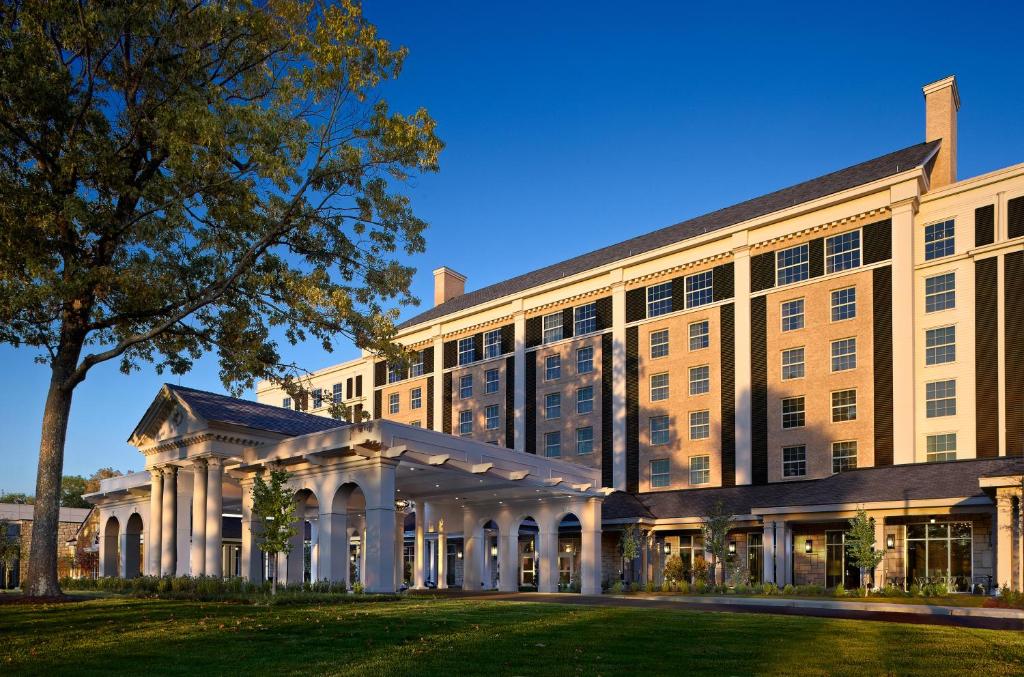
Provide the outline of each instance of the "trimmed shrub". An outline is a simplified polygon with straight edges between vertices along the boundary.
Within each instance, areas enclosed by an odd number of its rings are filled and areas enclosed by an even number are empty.
[[[623,585],[622,581],[618,580],[612,584],[610,589],[613,594],[623,594]]]
[[[831,594],[835,597],[846,597],[846,591],[841,583],[838,583],[833,589]]]
[[[666,593],[671,592],[672,584],[668,580],[664,580],[660,587],[660,592]]]
[[[635,581],[630,584],[630,592],[633,593],[639,592],[640,588],[640,586],[639,582]]]

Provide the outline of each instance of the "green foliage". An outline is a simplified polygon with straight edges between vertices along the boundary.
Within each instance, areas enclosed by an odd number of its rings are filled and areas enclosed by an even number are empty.
[[[292,547],[291,540],[296,534],[296,512],[295,491],[286,485],[292,475],[285,470],[275,469],[270,472],[269,482],[265,481],[262,474],[258,475],[251,490],[253,503],[252,512],[259,519],[261,530],[258,546],[275,563],[279,553],[290,553]],[[272,592],[276,594],[276,571],[272,576]]]
[[[694,583],[708,584],[709,568],[709,563],[703,558],[695,558],[692,573]]]
[[[665,579],[669,581],[680,581],[684,579],[685,571],[681,557],[678,555],[672,555],[666,560],[663,574]]]
[[[792,584],[788,584],[783,588],[782,593],[784,595],[792,595],[796,593],[796,588]]]
[[[997,596],[987,598],[984,603],[985,607],[1024,609],[1024,592],[1011,590],[1008,586],[1004,585],[999,591]]]
[[[632,561],[639,557],[642,543],[642,531],[635,525],[628,525],[624,530],[620,538],[620,550],[624,559],[628,561]]]
[[[774,583],[764,583],[762,589],[762,595],[770,596],[779,594],[779,590],[778,586]]]
[[[672,584],[668,579],[664,579],[661,584],[660,589],[661,593],[667,593],[672,591]]]
[[[655,589],[654,583],[652,580],[648,580],[645,585],[645,592],[652,593],[656,590]]]
[[[12,566],[20,557],[20,539],[11,535],[9,523],[7,520],[0,520],[0,563],[4,564],[6,578],[9,579],[4,581],[4,587],[10,587],[10,579]]]
[[[866,572],[876,567],[884,557],[884,551],[875,548],[875,527],[874,520],[868,516],[864,509],[859,509],[855,517],[849,519],[849,528],[845,535],[847,557],[853,565],[859,568],[864,597],[867,596],[867,587],[864,583]]]
[[[60,505],[64,507],[77,508],[88,508],[92,505],[81,497],[87,490],[87,481],[85,477],[74,475],[62,477],[61,488]]]
[[[706,515],[701,516],[701,530],[703,534],[704,546],[705,551],[711,554],[710,582],[718,583],[717,568],[719,563],[725,563],[728,534],[733,528],[732,514],[725,507],[724,502],[717,500]],[[723,579],[726,574],[723,570]]]
[[[641,588],[639,581],[632,581],[629,586],[629,592],[634,593],[639,592]]]
[[[622,594],[624,589],[622,580],[616,580],[612,585],[610,589],[611,593],[616,594]]]
[[[846,597],[846,591],[842,583],[838,583],[832,590],[833,596],[838,597]]]
[[[34,503],[36,499],[32,495],[20,492],[4,492],[0,494],[0,503],[15,504],[24,504],[29,505]]]

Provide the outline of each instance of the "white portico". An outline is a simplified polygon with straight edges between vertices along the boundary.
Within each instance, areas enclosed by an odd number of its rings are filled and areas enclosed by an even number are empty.
[[[106,483],[91,497],[101,509],[101,566],[105,575],[219,575],[238,573],[257,582],[269,571],[259,547],[259,529],[251,511],[251,487],[257,475],[274,466],[289,470],[299,505],[297,531],[291,554],[275,567],[281,583],[320,580],[352,583],[356,577],[368,591],[394,591],[402,584],[405,512],[415,511],[413,586],[446,586],[451,565],[449,539],[462,541],[457,553],[463,588],[515,590],[527,579],[540,591],[555,591],[570,576],[583,593],[600,592],[601,506],[605,494],[597,470],[389,421],[348,424],[298,412],[174,386],[164,387],[131,438],[145,456],[147,471]],[[239,523],[239,549],[226,546],[222,530]],[[145,568],[137,566],[145,551]]]

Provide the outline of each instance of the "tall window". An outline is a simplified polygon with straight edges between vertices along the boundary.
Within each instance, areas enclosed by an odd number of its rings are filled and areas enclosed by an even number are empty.
[[[856,420],[857,414],[857,393],[855,389],[849,389],[845,390],[837,391],[831,393],[831,418],[832,422],[843,422]]]
[[[464,399],[472,397],[473,391],[473,379],[471,374],[460,376],[459,383],[459,393],[460,399]]]
[[[669,373],[661,373],[650,376],[650,397],[651,401],[658,401],[667,400],[669,396]]]
[[[709,270],[685,277],[686,303],[686,308],[692,308],[697,307],[711,303],[713,300],[713,271]]]
[[[421,408],[422,404],[422,388],[417,387],[410,390],[410,409],[414,409],[413,410]]]
[[[955,272],[950,272],[925,279],[925,311],[931,313],[955,307]]]
[[[672,281],[655,285],[647,288],[647,317],[653,317],[665,314],[672,311]]]
[[[560,418],[561,393],[550,393],[545,396],[545,419],[550,420]]]
[[[698,395],[708,393],[710,390],[709,366],[705,365],[704,366],[692,367],[689,370],[689,395]]]
[[[544,440],[545,456],[550,458],[553,457],[561,457],[561,435],[560,431],[553,431],[544,434]]]
[[[461,365],[469,364],[475,361],[476,359],[475,343],[472,337],[459,339],[458,344],[458,364]]]
[[[689,331],[689,350],[693,351],[703,349],[709,347],[709,322],[706,320],[692,323],[688,326]]]
[[[955,248],[955,221],[951,219],[942,222],[925,225],[925,261],[953,255]]]
[[[834,322],[854,318],[856,315],[856,287],[850,287],[842,289],[831,291],[831,320]]]
[[[589,427],[578,428],[576,431],[576,450],[578,455],[583,455],[593,453],[593,428],[588,426]]]
[[[334,403],[339,404],[343,401],[343,392],[341,383],[333,384],[332,397]]]
[[[395,414],[399,413],[400,407],[400,395],[397,393],[393,393],[389,395],[389,414]]]
[[[499,374],[498,369],[490,369],[485,372],[485,393],[490,394],[498,392],[499,388]]]
[[[781,330],[785,332],[802,329],[805,325],[804,318],[804,300],[803,298],[786,301],[781,304]]]
[[[783,447],[783,477],[796,477],[806,475],[806,445],[791,446]]]
[[[542,320],[543,328],[543,343],[549,343],[563,339],[563,319],[561,311],[544,316]]]
[[[776,255],[777,285],[783,285],[801,281],[809,278],[809,248],[807,244],[803,244],[787,249],[778,251]]]
[[[907,524],[906,529],[906,550],[907,564],[906,575],[908,581],[944,578],[951,578],[952,588],[959,593],[971,590],[973,582],[972,555],[972,523],[968,522],[930,523]]]
[[[956,358],[956,337],[955,326],[948,326],[926,330],[926,365],[933,365],[954,362]]]
[[[464,410],[459,412],[459,432],[460,436],[468,436],[472,434],[472,410]]]
[[[394,383],[401,380],[402,377],[401,372],[399,365],[389,363],[387,366],[387,383]]]
[[[501,330],[493,330],[484,333],[483,346],[484,344],[484,359],[498,357],[501,353]]]
[[[576,356],[577,374],[583,374],[593,372],[593,348],[589,346],[581,348],[577,349]]]
[[[782,350],[782,359],[781,380],[787,380],[801,378],[805,377],[804,347]]]
[[[689,417],[690,439],[693,440],[707,439],[710,434],[710,414],[708,410],[690,412]]]
[[[956,380],[944,380],[926,383],[926,418],[932,418],[956,415]]]
[[[826,260],[825,265],[826,273],[832,273],[859,267],[861,262],[860,231],[856,230],[826,238],[825,243],[825,250]]]
[[[560,379],[561,362],[560,355],[555,355],[550,355],[545,358],[545,381],[550,381]]]
[[[747,533],[748,545],[748,550],[747,554],[749,579],[752,584],[760,583],[764,573],[764,558],[763,535],[758,533]]]
[[[422,376],[424,372],[424,359],[422,351],[415,351],[410,356],[410,377],[415,377]]]
[[[590,303],[574,308],[574,335],[579,336],[597,331],[597,308],[596,303]]]
[[[805,399],[802,395],[798,397],[785,398],[781,400],[782,412],[782,428],[787,429],[792,428],[805,427]]]
[[[287,409],[291,409],[292,405],[292,398],[288,397],[284,397],[282,401],[282,407]]]
[[[313,408],[316,409],[321,407],[323,402],[323,390],[318,388],[313,390],[312,392]]]
[[[957,442],[957,437],[956,433],[944,433],[940,434],[930,435],[926,437],[926,460],[930,462],[951,461],[956,460]]]
[[[668,459],[657,459],[650,462],[651,486],[657,488],[666,487],[670,485],[670,463]]]
[[[488,405],[485,409],[485,426],[487,430],[496,430],[499,426],[499,409],[498,405]]]
[[[651,332],[650,337],[650,357],[654,359],[667,356],[669,353],[669,329],[662,330]]]
[[[856,338],[848,338],[831,342],[831,371],[834,372],[849,370],[856,368]]]
[[[836,473],[857,469],[857,440],[849,441],[833,442],[831,446],[832,454],[832,472]]]
[[[594,397],[594,391],[592,386],[582,387],[576,390],[576,414],[588,414],[593,411]]]
[[[705,455],[694,456],[689,459],[689,483],[692,485],[698,485],[710,483],[710,456]]]
[[[650,418],[650,433],[651,445],[660,445],[669,443],[669,416],[662,415]]]

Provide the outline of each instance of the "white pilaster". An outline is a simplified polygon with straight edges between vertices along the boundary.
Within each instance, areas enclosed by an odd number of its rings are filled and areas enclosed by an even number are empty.
[[[424,589],[426,580],[426,563],[427,559],[426,546],[427,510],[425,501],[419,500],[415,502],[415,536],[414,587],[417,589]]]
[[[437,529],[438,529],[437,546],[437,578],[436,583],[438,589],[445,589],[448,587],[447,580],[447,539],[445,521],[444,519],[439,519]]]
[[[752,483],[752,447],[751,428],[752,424],[751,391],[752,387],[751,362],[750,254],[747,244],[747,232],[733,235],[734,256],[734,341],[735,423],[735,485],[747,485]]]
[[[376,472],[376,487],[363,487],[366,498],[366,512],[363,548],[365,565],[362,578],[365,590],[369,592],[394,592],[395,540],[395,466],[388,464],[381,464]]]
[[[464,510],[463,523],[463,590],[475,592],[480,591],[482,585],[483,565],[483,528],[477,525],[476,515],[470,510]]]
[[[285,582],[292,585],[304,583],[305,563],[304,543],[305,539],[305,502],[298,504],[296,511],[296,520],[294,524],[295,532],[290,540],[291,548],[286,557],[287,572]]]
[[[207,505],[207,467],[205,459],[194,459],[193,464],[192,524],[192,533],[190,555],[190,570],[192,576],[200,576],[205,574],[206,552],[206,535],[207,521],[206,517]]]
[[[253,513],[253,502],[251,492],[251,485],[242,484],[242,538],[241,559],[242,576],[252,583],[259,583],[263,581],[262,551],[258,548],[261,529],[258,519]]]
[[[161,533],[161,575],[168,576],[177,576],[177,478],[178,468],[172,465],[164,467]]]
[[[435,337],[433,341],[433,430],[440,432],[443,431],[443,348],[443,339],[440,333],[441,329],[439,324],[435,328]]]
[[[223,508],[222,462],[220,458],[212,457],[207,459],[206,494],[206,522],[205,575],[215,577],[221,577],[223,572],[222,524]]]
[[[885,519],[883,515],[874,517],[875,537],[875,549],[885,554],[886,552]],[[885,556],[874,569],[874,586],[877,588],[883,588],[886,583],[886,577]]]
[[[763,575],[762,579],[763,583],[776,583],[776,573],[775,569],[776,561],[775,550],[776,550],[775,527],[775,522],[765,521],[763,525],[762,551],[763,571]]]
[[[163,471],[158,468],[150,468],[151,484],[150,509],[149,520],[145,527],[147,562],[146,574],[153,576],[161,576],[162,549],[161,544],[163,488]]]
[[[551,593],[557,592],[558,559],[558,535],[557,531],[546,530],[542,527],[537,536],[538,566],[538,592]]]
[[[995,527],[996,531],[995,574],[994,584],[999,587],[1008,586],[1012,589],[1020,589],[1020,582],[1015,579],[1013,566],[1014,522],[1015,524],[1012,494],[1004,490],[997,490]]]
[[[895,464],[913,463],[915,459],[916,396],[914,379],[915,359],[915,330],[914,217],[918,205],[917,180],[891,188],[892,256],[893,392],[893,460]]]
[[[622,269],[613,271],[612,302],[612,437],[613,488],[625,491],[626,485],[626,295],[622,277]]]
[[[522,452],[526,450],[525,429],[525,409],[526,403],[525,380],[526,363],[525,356],[525,331],[526,321],[525,314],[521,308],[521,301],[519,301],[520,309],[514,316],[514,363],[515,367],[514,380],[514,450]]]
[[[581,521],[581,547],[579,555],[580,561],[581,593],[587,595],[596,595],[601,593],[601,539],[602,535],[601,528],[602,500],[592,498],[588,500],[584,513],[577,516]]]
[[[327,580],[331,582],[348,582],[349,561],[348,557],[347,514],[343,513],[319,513],[318,518],[318,557],[317,576],[318,580]]]

